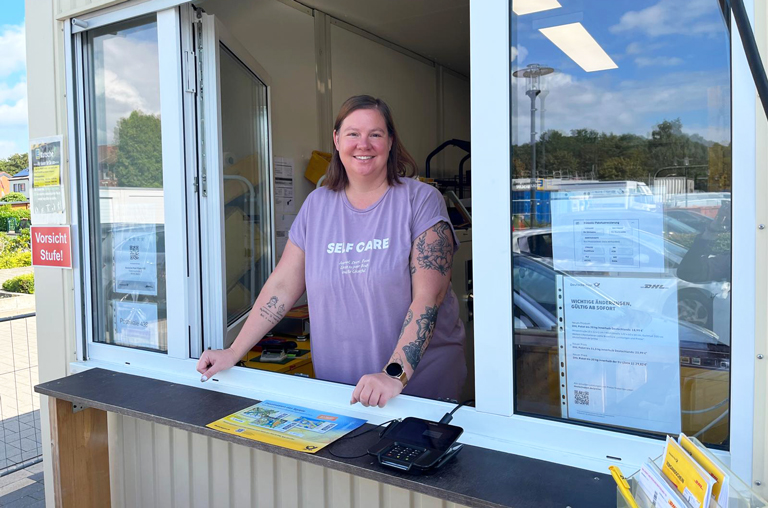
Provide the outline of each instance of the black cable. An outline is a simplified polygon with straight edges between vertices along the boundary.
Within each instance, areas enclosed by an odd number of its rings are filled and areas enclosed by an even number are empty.
[[[376,430],[385,425],[387,425],[400,419],[392,419],[377,426],[354,435],[345,436],[330,444],[327,448],[329,454],[336,458],[347,459],[355,459],[364,457],[368,455],[367,450],[364,454],[352,456],[344,456],[335,454],[331,449],[332,446],[343,440],[352,439],[359,437],[368,433]],[[381,432],[380,435],[381,438]]]
[[[472,404],[476,401],[473,399],[469,399],[457,405],[450,413],[446,413],[443,417],[438,423],[444,424],[448,424],[453,418],[453,414],[460,408],[467,405]]]
[[[738,28],[739,33],[757,91],[761,101],[765,113],[768,117],[768,81],[766,74],[758,49],[745,7],[742,0],[731,0],[731,9]]]

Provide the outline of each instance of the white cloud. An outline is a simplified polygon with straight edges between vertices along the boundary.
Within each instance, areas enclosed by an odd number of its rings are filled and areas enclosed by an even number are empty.
[[[103,116],[100,122],[100,143],[113,143],[115,125],[120,119],[129,116],[131,112],[136,110],[155,115],[160,113],[158,48],[157,41],[119,36],[117,37],[105,37],[99,44],[103,51],[103,67],[97,69],[95,81],[97,108],[102,108]]]
[[[691,35],[696,34],[713,34],[726,30],[721,20],[714,20],[712,15],[717,4],[708,0],[661,0],[657,4],[638,11],[630,11],[622,15],[618,24],[610,27],[610,31],[615,34],[623,32],[640,31],[651,37],[675,34]]]
[[[7,25],[0,27],[0,48],[2,48],[2,58],[0,58],[0,77],[4,77],[21,70],[25,69],[26,52],[25,47],[25,37],[24,24],[19,25]]]
[[[22,81],[10,87],[5,83],[0,83],[0,104],[10,101],[16,101],[27,97],[27,87],[26,82]]]
[[[680,65],[684,62],[683,59],[676,57],[668,57],[661,56],[657,57],[639,57],[635,59],[635,63],[640,67],[647,67],[651,66],[656,67],[667,67]]]
[[[0,104],[0,128],[27,126],[27,117],[28,111],[26,98],[22,98],[12,104]]]
[[[728,75],[723,73],[697,72],[675,72],[640,81],[627,81],[612,85],[602,80],[590,79],[579,80],[563,71],[549,76],[545,86],[548,91],[545,104],[545,127],[567,133],[573,129],[588,128],[601,132],[621,134],[626,133],[648,136],[656,123],[666,119],[682,118],[684,132],[689,133],[695,132],[712,141],[727,142],[729,138],[728,121],[730,114],[728,101],[720,100],[729,90]],[[525,94],[525,85],[517,86],[517,113],[515,117],[515,143],[526,143],[530,136],[530,100]],[[692,120],[687,122],[686,118],[701,118],[702,110],[707,121],[696,126]],[[537,117],[537,130],[541,131],[540,117]]]
[[[0,143],[0,158],[6,158],[11,155],[22,152],[25,150],[19,147],[16,142],[3,140]]]
[[[517,62],[519,66],[521,66],[529,53],[528,49],[521,45],[517,47],[511,47],[511,62]]]

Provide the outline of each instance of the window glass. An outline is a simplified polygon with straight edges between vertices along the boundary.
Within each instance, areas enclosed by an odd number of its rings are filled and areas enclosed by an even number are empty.
[[[88,98],[89,179],[92,196],[91,224],[93,243],[94,298],[98,311],[94,341],[167,352],[164,213],[157,24],[153,16],[92,30],[87,38]]]
[[[224,211],[226,258],[226,295],[227,323],[231,324],[250,310],[271,269],[269,230],[269,172],[267,87],[244,65],[222,45],[220,54],[222,138],[224,157]]]
[[[531,2],[512,0],[511,26],[513,283],[516,412],[650,435],[687,433],[714,447],[728,448],[729,435],[731,224],[731,143],[729,29],[717,0],[623,0]]]

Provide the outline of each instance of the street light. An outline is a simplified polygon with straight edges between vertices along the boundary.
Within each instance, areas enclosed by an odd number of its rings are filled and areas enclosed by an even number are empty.
[[[530,217],[531,227],[535,226],[535,215],[537,180],[536,147],[536,130],[535,125],[536,97],[542,93],[541,81],[541,77],[553,73],[555,69],[537,64],[530,64],[525,68],[519,69],[513,73],[514,78],[526,78],[526,95],[531,99],[531,118],[530,122],[531,128],[531,139],[532,157],[531,162],[532,170],[531,174]]]

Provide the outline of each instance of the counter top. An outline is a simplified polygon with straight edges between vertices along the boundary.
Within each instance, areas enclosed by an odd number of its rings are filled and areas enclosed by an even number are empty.
[[[611,476],[530,458],[467,445],[457,456],[440,470],[427,475],[415,476],[383,468],[370,456],[354,459],[341,459],[333,457],[326,448],[315,454],[302,453],[216,431],[204,425],[254,404],[259,401],[229,394],[96,368],[36,386],[35,392],[81,405],[157,423],[326,467],[467,506],[495,508],[503,507],[524,508],[557,507],[561,508],[602,507],[616,506],[616,488]],[[370,432],[356,439],[333,443],[333,451],[338,455],[360,455],[378,440],[378,432]]]

